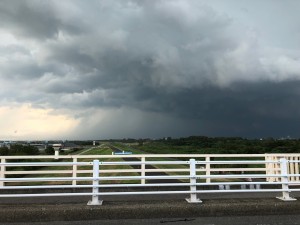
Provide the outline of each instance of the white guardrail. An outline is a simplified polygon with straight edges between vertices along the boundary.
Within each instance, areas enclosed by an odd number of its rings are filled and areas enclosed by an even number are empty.
[[[197,198],[197,194],[208,193],[282,192],[281,200],[287,201],[296,200],[288,194],[299,191],[300,189],[294,186],[300,185],[299,172],[300,154],[228,155],[185,155],[181,154],[175,155],[162,155],[124,155],[70,156],[60,156],[59,160],[49,156],[6,156],[0,157],[0,197],[16,197],[73,196],[92,196],[92,200],[87,204],[92,205],[101,205],[102,201],[98,197],[108,195],[141,195],[164,194],[184,194],[189,195],[188,202],[200,204],[201,200]],[[19,193],[26,190],[34,190],[33,193]],[[66,188],[73,189],[66,193]],[[52,192],[60,189],[65,189],[58,192]],[[159,187],[152,190],[151,187]],[[161,190],[166,187],[170,189]],[[127,188],[125,192],[121,189]]]

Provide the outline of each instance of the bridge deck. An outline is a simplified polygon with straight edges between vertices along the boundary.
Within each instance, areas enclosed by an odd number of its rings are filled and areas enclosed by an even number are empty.
[[[269,215],[300,214],[300,201],[286,202],[281,201],[275,198],[275,194],[265,194],[258,193],[254,194],[242,194],[238,195],[228,194],[204,194],[198,196],[203,200],[203,204],[190,204],[185,201],[183,195],[161,196],[105,196],[103,206],[87,206],[88,197],[66,197],[50,198],[46,197],[42,198],[18,198],[0,199],[0,222],[45,221],[59,221],[63,220],[67,221],[78,220],[120,219],[157,218],[179,218],[217,216],[257,215]]]

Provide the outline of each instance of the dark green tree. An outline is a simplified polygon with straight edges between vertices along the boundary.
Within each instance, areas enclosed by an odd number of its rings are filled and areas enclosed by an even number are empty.
[[[40,153],[37,147],[33,146],[27,145],[13,144],[15,145],[11,145],[9,152],[9,155],[36,155],[40,154]]]
[[[46,150],[45,148],[45,153],[48,155],[54,155],[54,151],[55,152],[53,147],[51,146],[47,146]]]
[[[4,146],[5,147],[0,147],[0,155],[3,156],[9,155],[9,149],[8,148]]]

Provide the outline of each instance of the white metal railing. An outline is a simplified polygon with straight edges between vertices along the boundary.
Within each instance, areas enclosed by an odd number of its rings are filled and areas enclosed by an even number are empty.
[[[78,156],[71,162],[9,162],[12,158],[1,160],[0,168],[16,168],[39,167],[44,166],[51,167],[59,167],[58,177],[52,176],[49,170],[42,170],[27,172],[27,176],[22,176],[26,173],[18,173],[23,171],[7,171],[3,170],[8,177],[0,177],[0,182],[4,185],[0,186],[0,190],[7,190],[8,193],[0,193],[0,197],[67,196],[92,196],[92,200],[87,204],[92,205],[101,205],[102,201],[98,196],[113,195],[141,195],[164,194],[189,194],[188,202],[193,203],[197,203],[201,202],[197,195],[203,193],[223,193],[282,192],[280,199],[287,201],[296,200],[289,196],[290,192],[295,192],[300,191],[300,188],[290,188],[291,185],[300,185],[300,181],[290,178],[298,178],[300,174],[289,173],[290,163],[299,164],[300,160],[287,160],[285,156],[272,161],[268,157],[264,157],[268,160],[258,159],[253,160],[254,156],[251,155],[252,160],[215,160],[217,156],[212,157],[210,156],[200,157],[202,160],[191,159],[187,160],[166,160],[166,155],[164,161],[160,160],[145,160],[146,156],[140,156],[142,160],[138,161],[99,161],[99,158],[92,161],[78,162]],[[37,192],[33,194],[19,193],[15,193],[14,190],[55,189],[61,189],[68,188],[84,189],[77,192],[67,193],[43,193]],[[139,169],[126,169],[124,170],[135,174],[124,174],[121,168],[115,169],[106,169],[112,166],[139,166]],[[268,173],[266,167],[270,164],[276,164],[276,173]],[[84,170],[88,176],[78,176],[78,172],[82,166],[91,168]],[[151,187],[172,187],[172,190],[146,190]],[[251,168],[243,168],[239,167],[235,171],[233,167],[242,165],[251,165],[255,167]],[[173,169],[158,169],[162,166],[167,167],[174,166],[178,168]],[[118,188],[132,188],[132,191],[123,191]],[[60,167],[72,167],[74,170],[66,170]],[[251,185],[257,188],[247,189],[246,187]],[[148,164],[156,169],[147,169]],[[151,183],[152,180],[161,181],[158,183]],[[66,171],[68,176],[60,176]],[[223,155],[218,158],[227,159]],[[162,171],[166,173],[154,174]],[[35,177],[42,174],[44,177]],[[149,158],[155,158],[152,154]],[[68,157],[62,157],[65,159],[71,159]],[[265,166],[257,169],[257,166]],[[240,172],[234,174],[228,172]],[[109,192],[104,188],[110,188]],[[19,157],[23,160],[28,158]],[[9,177],[12,175],[20,177]],[[207,173],[207,168],[211,169]],[[211,189],[214,185],[215,189]]]
[[[158,160],[165,161],[173,159],[194,158],[198,160],[210,161],[211,159],[218,160],[224,158],[232,158],[255,159],[263,160],[268,156],[264,154],[148,154],[144,155],[139,154],[135,155],[113,155],[115,156],[107,155],[68,155],[56,157],[57,156],[0,156],[1,161],[0,172],[0,178],[4,178],[12,175],[26,175],[51,174],[70,175],[74,178],[88,174],[92,174],[92,169],[83,169],[75,163],[88,160],[91,161],[98,158],[101,161],[105,161],[111,159],[120,159],[134,158],[138,161],[143,162],[151,160]],[[53,161],[54,160],[68,160],[69,162],[73,162],[73,166],[68,167],[67,169],[57,170],[54,171],[50,169],[46,171],[34,170],[11,170],[7,171],[5,162],[15,160],[40,160],[44,162],[47,160]],[[197,169],[197,172],[203,172],[207,175],[220,171],[227,172],[266,172],[266,167],[256,168],[236,168],[231,167],[221,168],[211,168],[211,164],[208,163]],[[106,174],[115,173],[129,173],[131,172],[140,173],[145,176],[146,170],[145,164],[142,163],[140,168],[116,169],[108,169],[101,172]],[[182,172],[189,173],[189,168],[162,168],[156,165],[155,168],[148,168],[146,172],[160,172],[175,173]],[[273,170],[269,168],[270,174],[278,169],[272,166]],[[77,181],[75,178],[72,182],[73,186],[77,184]],[[0,181],[0,186],[4,186],[6,182]],[[145,179],[141,179],[141,183],[145,185]],[[205,182],[210,182],[211,178],[207,178]]]

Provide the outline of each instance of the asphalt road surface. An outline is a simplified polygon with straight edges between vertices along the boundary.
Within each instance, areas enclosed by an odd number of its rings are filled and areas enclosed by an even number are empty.
[[[253,216],[231,217],[207,217],[197,218],[161,219],[139,219],[134,220],[130,219],[126,220],[108,220],[86,221],[66,221],[44,222],[38,222],[34,223],[30,222],[20,223],[0,223],[0,225],[36,225],[159,225],[157,224],[164,225],[223,225],[300,225],[300,215],[285,215],[283,216]]]

